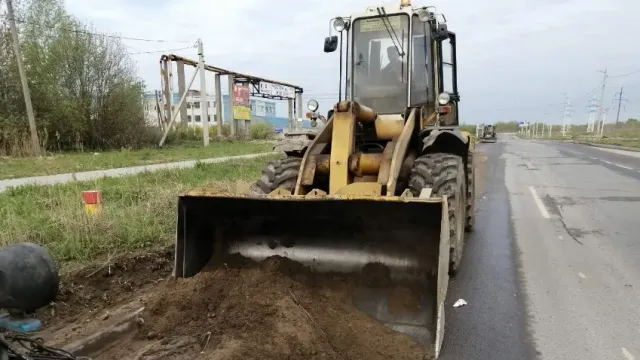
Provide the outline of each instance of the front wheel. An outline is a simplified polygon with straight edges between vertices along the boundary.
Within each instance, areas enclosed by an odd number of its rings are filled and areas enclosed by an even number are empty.
[[[419,196],[423,188],[432,188],[431,197],[447,196],[450,230],[450,256],[449,271],[452,276],[457,272],[462,255],[464,244],[467,198],[465,183],[465,172],[463,159],[459,156],[446,153],[432,153],[423,155],[416,159],[412,169],[408,187],[414,196]]]
[[[296,185],[298,173],[301,165],[302,159],[298,157],[286,157],[270,161],[264,168],[262,171],[261,176],[255,183],[251,185],[250,192],[252,194],[268,194],[277,189],[278,188],[283,188],[292,192],[293,193]]]

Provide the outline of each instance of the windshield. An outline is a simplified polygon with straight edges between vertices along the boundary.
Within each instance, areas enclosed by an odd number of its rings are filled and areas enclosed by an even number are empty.
[[[388,15],[388,22],[380,18],[358,19],[354,21],[353,32],[353,99],[361,104],[375,109],[380,114],[400,113],[405,110],[407,99],[407,87],[408,57],[406,53],[408,48],[409,20],[406,14]]]

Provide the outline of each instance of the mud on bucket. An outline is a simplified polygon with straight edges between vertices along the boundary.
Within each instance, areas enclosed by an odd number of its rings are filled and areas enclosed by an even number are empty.
[[[448,281],[449,247],[449,227],[446,204],[440,199],[404,199],[388,200],[360,199],[281,197],[276,199],[267,197],[185,196],[180,197],[178,207],[178,221],[174,275],[178,277],[190,277],[207,268],[221,266],[229,256],[238,254],[257,261],[273,256],[282,256],[305,265],[315,272],[336,272],[354,274],[358,281],[350,297],[355,306],[395,330],[407,334],[431,350],[441,338],[438,334],[445,323],[440,318]]]

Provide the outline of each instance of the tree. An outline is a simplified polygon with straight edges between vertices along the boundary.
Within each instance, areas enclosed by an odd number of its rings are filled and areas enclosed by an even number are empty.
[[[96,148],[114,148],[126,146],[137,146],[152,140],[152,131],[145,122],[143,108],[143,82],[137,77],[135,66],[119,38],[100,35],[88,25],[80,22],[67,13],[62,0],[31,0],[18,2],[16,17],[20,26],[21,42],[27,76],[30,84],[39,133],[43,134],[43,145],[50,149],[68,149],[81,147]],[[11,147],[26,129],[24,105],[20,103],[19,80],[12,50],[8,42],[6,22],[3,18],[0,28],[0,151],[11,152]]]

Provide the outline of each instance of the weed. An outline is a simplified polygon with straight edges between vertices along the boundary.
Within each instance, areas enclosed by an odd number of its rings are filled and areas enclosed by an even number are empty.
[[[235,180],[252,181],[258,177],[261,169],[270,158],[260,158],[213,164],[202,164],[190,169],[175,169],[144,173],[134,176],[115,178],[104,178],[92,181],[46,186],[26,186],[12,189],[0,194],[0,247],[8,243],[29,241],[41,244],[47,248],[57,261],[91,261],[102,255],[119,253],[173,242],[175,237],[176,208],[178,194],[190,188],[209,183],[218,190],[234,189]],[[80,193],[87,190],[101,190],[104,204],[100,215],[90,216],[85,213]]]

